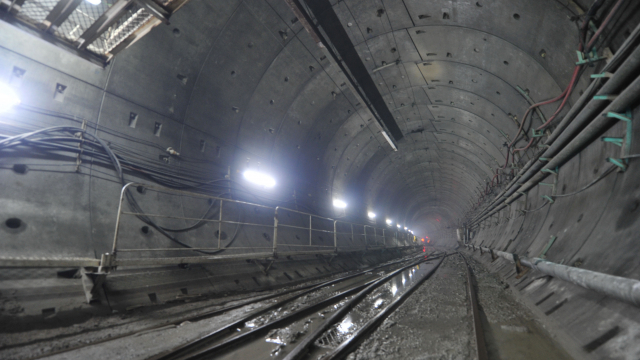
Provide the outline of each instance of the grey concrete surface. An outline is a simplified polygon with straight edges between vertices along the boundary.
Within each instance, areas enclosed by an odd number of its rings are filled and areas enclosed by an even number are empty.
[[[569,84],[576,59],[580,22],[593,0],[496,0],[486,1],[350,0],[330,2],[367,72],[403,134],[393,152],[368,106],[350,87],[348,77],[315,41],[283,0],[192,0],[171,17],[171,24],[158,26],[102,68],[0,19],[0,82],[12,83],[23,104],[0,115],[0,135],[11,136],[47,127],[87,125],[87,132],[107,141],[110,147],[156,170],[230,185],[208,193],[270,206],[280,206],[382,228],[387,218],[395,221],[386,231],[393,232],[397,223],[406,226],[435,246],[455,247],[456,229],[464,226],[512,179],[510,169],[500,172],[499,185],[484,193],[497,169],[504,164],[507,143],[513,140],[529,103],[516,88],[523,88],[536,103],[557,96]],[[121,183],[112,167],[85,153],[79,166],[75,153],[47,151],[24,145],[0,150],[0,257],[80,257],[97,259],[111,250]],[[249,261],[198,266],[134,267],[118,269],[106,282],[101,304],[86,304],[81,280],[58,275],[60,269],[0,268],[0,317],[11,320],[5,324],[48,326],[74,312],[79,320],[121,307],[149,304],[151,292],[162,302],[180,292],[225,294],[287,284],[296,270],[304,280],[388,260],[400,254],[379,252],[335,258],[307,256],[279,259],[270,278]],[[545,206],[542,195],[553,195],[551,187],[540,185],[472,230],[472,243],[532,257],[540,255],[552,236],[557,237],[545,256],[553,261],[620,276],[640,279],[638,260],[638,159],[630,159],[627,172],[614,172],[587,190]],[[640,325],[637,308],[553,280],[524,291],[527,297],[541,299],[552,293],[541,305],[562,331],[600,358],[638,358]],[[620,147],[596,140],[559,169],[556,194],[569,194],[589,184],[610,166],[604,159],[620,156]],[[223,245],[252,248],[269,247],[273,215],[251,206],[229,208],[227,220],[257,223],[263,227],[223,225]],[[132,192],[146,213],[199,218],[211,204],[183,196]],[[598,54],[616,53],[640,21],[639,2],[628,0],[604,32]],[[123,219],[122,243],[128,247],[153,248],[178,247],[154,228],[146,232],[138,218]],[[207,225],[174,236],[190,246],[208,246],[217,242],[215,226]],[[245,169],[259,169],[275,176],[278,185],[272,190],[253,188],[241,177]],[[585,69],[560,116],[579,98],[603,63]],[[295,245],[306,243],[307,230],[294,229],[281,232],[283,242]],[[125,167],[125,181],[154,183],[153,177]],[[616,1],[606,0],[593,19],[597,27]],[[167,218],[158,222],[164,227],[187,227],[194,222]],[[340,244],[363,243],[363,236],[352,236],[343,228]],[[626,130],[621,122],[601,135],[621,138]],[[319,232],[312,234],[316,245],[332,246],[329,236]],[[304,217],[282,215],[291,225],[306,226]],[[640,153],[636,120],[630,154]],[[336,209],[331,204],[336,197],[349,203],[346,210]],[[521,164],[536,157],[537,147],[523,154]],[[540,107],[547,119],[555,112],[555,104]],[[58,85],[67,86],[63,98],[54,96]],[[162,251],[156,257],[176,257],[175,251]],[[489,267],[506,277],[510,268]],[[331,232],[330,223],[317,223],[318,227]],[[520,138],[514,146],[523,147],[529,139]],[[366,219],[369,211],[377,213],[376,221]],[[181,155],[168,156],[169,146]],[[542,124],[536,114],[531,123]],[[16,81],[16,71],[25,73]]]

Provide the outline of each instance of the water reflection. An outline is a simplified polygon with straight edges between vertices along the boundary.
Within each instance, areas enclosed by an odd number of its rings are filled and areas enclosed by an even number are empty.
[[[350,329],[354,326],[351,316],[352,315],[347,315],[347,316],[340,324],[337,329],[340,333],[345,334],[349,333]]]

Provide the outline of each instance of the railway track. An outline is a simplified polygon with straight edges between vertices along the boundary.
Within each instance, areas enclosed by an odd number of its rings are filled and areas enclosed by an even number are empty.
[[[512,358],[520,346],[535,347],[549,359],[569,359],[547,334],[533,323],[530,316],[513,302],[508,302],[506,290],[509,286],[487,272],[475,261],[458,252],[433,253],[411,256],[364,270],[262,296],[249,298],[212,309],[201,306],[196,314],[187,311],[169,321],[176,326],[168,328],[166,323],[121,334],[116,337],[41,356],[51,360],[94,357],[100,354],[110,354],[123,359],[174,360],[219,359],[276,359],[293,360],[312,359],[325,360],[467,358],[482,360],[493,358]],[[534,355],[522,359],[542,358]]]
[[[271,301],[278,301],[273,305],[258,309],[257,313],[267,312],[279,304],[281,306],[309,294],[344,283],[355,280],[360,277],[364,277],[371,276],[372,272],[377,271],[409,261],[407,258],[404,258],[335,278],[302,286],[300,286],[262,296],[254,296],[244,299],[239,299],[229,306],[210,305],[207,307],[215,309],[208,310],[204,308],[193,309],[180,316],[173,316],[170,320],[113,336],[92,341],[86,341],[82,344],[68,347],[62,350],[50,351],[28,359],[33,360],[46,358],[101,344],[126,338],[134,337],[148,332],[159,331],[186,323],[199,321],[215,317],[233,310],[238,309],[260,303]],[[68,337],[74,336],[78,334],[69,334]],[[40,342],[46,342],[48,339],[44,339]],[[60,337],[54,341],[61,341]],[[131,325],[129,322],[125,325]]]
[[[483,360],[502,357],[498,348],[517,336],[519,342],[538,337],[535,329],[526,332],[525,324],[505,323],[511,315],[500,315],[502,309],[495,307],[495,284],[487,282],[488,276],[476,263],[457,252],[424,254],[406,258],[362,271],[298,288],[243,301],[233,305],[182,318],[201,320],[189,329],[179,326],[172,329],[157,327],[125,335],[109,344],[89,344],[75,352],[58,353],[52,360],[88,357],[106,353],[127,359],[170,360],[221,359],[278,359],[291,360],[314,359],[393,359],[468,358]],[[503,328],[513,334],[495,338]],[[478,273],[478,281],[474,279],[473,268]],[[478,297],[482,301],[483,309],[478,305]],[[549,359],[567,359],[553,356]]]
[[[446,256],[459,255],[464,261],[467,276],[468,306],[472,315],[470,321],[473,325],[474,333],[475,354],[478,360],[487,360],[488,356],[471,268],[462,254],[452,253],[423,258],[377,278],[336,293],[330,296],[303,306],[296,310],[259,326],[251,326],[259,315],[251,314],[207,335],[150,358],[149,360],[184,360],[250,358],[281,358],[285,360],[316,359],[328,360],[345,358],[392,313],[425,281],[436,271]],[[354,308],[359,307],[376,309],[367,317],[354,317]],[[265,341],[280,344],[273,349],[265,346]],[[271,309],[279,308],[281,304],[276,304]],[[326,318],[321,314],[330,314]]]
[[[270,356],[290,360],[323,355],[323,359],[343,358],[358,342],[378,325],[404,301],[417,287],[435,272],[443,258],[450,255],[425,256],[419,260],[403,266],[396,270],[313,302],[259,326],[252,326],[260,314],[251,314],[225,327],[151,358],[149,360],[172,360],[226,358],[266,358]],[[353,308],[359,307],[376,309],[370,318],[350,319]],[[350,331],[347,338],[340,335],[340,329],[345,326],[345,318],[350,327],[358,328],[355,332]],[[322,344],[335,346],[334,350],[324,354],[326,348]],[[278,344],[274,350],[271,345],[265,346],[265,341]],[[281,304],[276,304],[271,309],[281,308]],[[293,346],[284,346],[287,342]],[[322,314],[330,314],[325,318]],[[264,352],[271,353],[267,357]]]

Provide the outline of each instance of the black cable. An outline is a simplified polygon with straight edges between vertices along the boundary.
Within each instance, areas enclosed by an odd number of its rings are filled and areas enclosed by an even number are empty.
[[[604,172],[604,173],[587,185],[581,189],[571,193],[567,194],[557,195],[552,196],[554,197],[566,197],[578,194],[589,188],[604,178],[616,169],[617,169],[617,165],[613,165],[608,169]]]

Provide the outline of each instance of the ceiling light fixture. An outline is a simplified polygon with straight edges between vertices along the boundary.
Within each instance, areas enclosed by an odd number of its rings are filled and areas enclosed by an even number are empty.
[[[389,225],[390,225],[394,222],[390,219],[386,219],[386,223]]]
[[[13,107],[20,104],[21,101],[13,89],[8,85],[4,83],[0,83],[0,112],[4,112],[9,110]]]
[[[333,202],[333,206],[339,208],[345,208],[347,207],[347,203],[343,201],[338,199],[334,199]]]
[[[397,147],[396,146],[387,133],[383,129],[382,134],[391,147],[392,147],[393,151],[398,151]]]
[[[248,181],[255,184],[268,188],[274,187],[276,184],[275,180],[269,175],[252,170],[246,170],[243,174],[244,178]]]
[[[374,219],[376,216],[376,214],[372,212],[368,212],[368,216],[370,219]]]
[[[102,1],[100,0],[85,0],[89,3],[93,5],[100,5]]]

